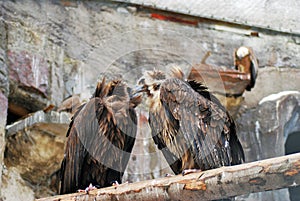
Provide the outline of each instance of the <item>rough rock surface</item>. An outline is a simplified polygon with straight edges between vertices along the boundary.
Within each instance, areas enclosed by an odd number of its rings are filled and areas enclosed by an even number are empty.
[[[269,95],[261,100],[257,108],[247,111],[237,120],[238,126],[238,133],[245,151],[246,158],[246,162],[248,162],[286,155],[285,144],[290,133],[300,132],[300,91],[286,91],[275,94]],[[289,200],[289,194],[287,189],[282,189],[276,191],[251,194],[248,196],[241,196],[238,200],[248,199],[245,200]]]
[[[47,97],[48,93],[47,91],[49,87],[50,79],[49,81],[50,76],[46,61],[42,58],[36,55],[31,55],[31,52],[20,51],[18,52],[8,51],[7,54],[9,69],[9,80],[19,85],[20,88],[28,89],[28,91],[33,90],[45,97]]]
[[[46,113],[40,111],[25,119],[15,123],[7,128],[7,140],[5,152],[5,164],[9,172],[13,167],[13,172],[17,172],[30,188],[34,193],[34,197],[43,197],[51,195],[55,195],[58,191],[58,184],[59,180],[58,173],[64,153],[64,146],[66,138],[65,134],[67,130],[70,116],[66,113],[60,113],[54,112]],[[8,181],[10,177],[8,174]],[[7,187],[11,187],[8,184]]]
[[[296,68],[280,67],[282,68],[274,67],[267,67],[259,69],[256,84],[250,92],[246,91],[244,94],[246,105],[249,107],[256,107],[261,99],[270,95],[279,93],[283,91],[299,91],[300,87],[300,81],[298,81],[300,76],[300,68]]]
[[[151,18],[152,11],[133,7],[126,4],[112,3],[93,1],[82,1],[63,3],[65,1],[49,2],[30,1],[23,2],[9,2],[1,3],[7,31],[8,51],[24,51],[29,52],[33,55],[38,55],[47,63],[52,79],[58,81],[52,83],[53,89],[48,90],[52,93],[51,101],[57,103],[63,98],[58,89],[65,91],[64,98],[73,89],[75,93],[89,90],[89,86],[94,86],[101,72],[108,70],[122,74],[131,82],[135,82],[136,78],[140,76],[142,70],[146,68],[163,68],[167,64],[178,64],[184,66],[199,62],[206,51],[211,51],[212,55],[206,62],[217,66],[223,65],[229,67],[233,65],[232,51],[242,45],[253,47],[254,51],[259,58],[260,66],[283,66],[298,67],[299,59],[290,55],[297,54],[300,50],[295,36],[283,35],[271,35],[267,33],[261,33],[261,37],[249,37],[238,33],[227,31],[221,31],[209,23],[205,23],[194,26],[178,23],[159,20]],[[72,73],[68,80],[67,75],[63,75],[64,81],[60,81],[59,72]],[[76,76],[73,74],[72,69],[77,71]],[[69,69],[63,69],[67,64]]]
[[[268,96],[261,100],[257,108],[249,110],[241,115],[237,120],[239,130],[239,134],[242,139],[244,148],[246,152],[246,158],[248,162],[277,156],[281,156],[285,154],[284,145],[289,134],[300,130],[300,121],[299,117],[300,103],[300,92],[296,91],[286,91]]]
[[[9,76],[10,91],[9,92],[9,102],[22,107],[31,112],[39,110],[46,106],[50,102],[56,105],[62,101],[63,95],[64,84],[62,80],[63,54],[62,48],[52,43],[41,25],[38,30],[34,25],[34,21],[40,21],[37,19],[31,19],[29,16],[32,11],[28,9],[28,15],[25,15],[26,11],[17,11],[18,5],[21,10],[23,5],[17,3],[15,4],[11,2],[1,2],[2,15],[4,19],[2,28],[6,33],[4,40],[6,44],[5,52],[7,69]],[[13,15],[17,15],[20,14],[21,19],[16,19]],[[8,5],[16,5],[16,11],[11,7]]]
[[[4,152],[6,143],[5,142],[5,130],[6,120],[8,104],[8,100],[6,96],[0,91],[0,112],[1,110],[0,117],[0,185],[1,187],[1,181],[3,165],[4,155],[3,156]],[[1,197],[1,191],[2,191],[0,187],[0,195]]]
[[[1,19],[0,22],[0,41],[1,39],[0,46],[0,112],[1,110],[0,117],[0,199],[1,197],[1,181],[2,173],[3,155],[5,147],[5,129],[7,116],[8,100],[7,95],[8,97],[9,89],[8,76],[6,60],[6,52],[5,54],[6,48],[7,43],[6,45],[5,39],[6,35],[5,24]]]
[[[4,169],[3,173],[2,182],[2,199],[6,201],[31,201],[35,198],[33,190],[30,188],[27,182],[25,182],[18,171],[18,169],[13,167],[13,168],[8,169]]]

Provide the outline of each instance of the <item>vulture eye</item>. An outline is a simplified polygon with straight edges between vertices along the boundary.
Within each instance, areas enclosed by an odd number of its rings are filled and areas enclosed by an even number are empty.
[[[154,90],[158,90],[160,86],[160,84],[154,84],[153,87]]]

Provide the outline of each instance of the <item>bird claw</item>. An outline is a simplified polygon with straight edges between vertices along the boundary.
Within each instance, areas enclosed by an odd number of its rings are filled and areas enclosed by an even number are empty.
[[[120,185],[118,181],[113,181],[112,184],[112,186],[119,186]]]
[[[86,192],[84,193],[89,194],[89,191],[96,189],[98,189],[96,187],[91,184],[88,186],[88,187],[83,190],[81,189],[78,190],[78,192]]]
[[[165,177],[171,177],[175,175],[173,174],[167,173],[166,172]]]
[[[184,176],[191,173],[196,173],[203,172],[199,169],[184,169],[182,172],[182,176]]]
[[[114,181],[113,183],[112,181],[112,186],[116,187],[115,188],[122,185],[130,183],[127,181],[126,182],[119,184],[119,182],[118,181]]]

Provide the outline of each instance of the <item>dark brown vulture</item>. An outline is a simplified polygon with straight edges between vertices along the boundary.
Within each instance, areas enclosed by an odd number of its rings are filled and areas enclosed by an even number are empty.
[[[207,87],[195,81],[184,81],[182,71],[178,68],[174,68],[172,77],[167,79],[164,73],[160,71],[156,71],[146,72],[139,82],[142,87],[139,91],[147,92],[148,97],[147,99],[149,107],[149,123],[152,130],[152,136],[154,141],[163,154],[171,168],[175,174],[184,173],[185,170],[192,169],[205,170],[242,163],[244,160],[244,152],[236,134],[236,127],[232,118],[215,96],[209,93]]]
[[[141,101],[141,96],[132,96],[130,90],[122,80],[113,80],[107,83],[104,78],[97,86],[94,94],[90,100],[85,104],[79,107],[72,118],[67,135],[67,141],[64,158],[61,167],[61,183],[60,194],[72,193],[80,189],[84,189],[91,184],[97,187],[105,187],[110,186],[115,182],[121,183],[122,176],[128,162],[135,140],[137,129],[137,117],[134,109]]]

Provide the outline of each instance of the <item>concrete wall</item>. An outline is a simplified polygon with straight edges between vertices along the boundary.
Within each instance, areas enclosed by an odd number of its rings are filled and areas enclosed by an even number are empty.
[[[299,58],[294,56],[299,52],[299,36],[276,33],[269,33],[269,31],[260,30],[259,37],[252,37],[243,35],[250,30],[236,25],[216,24],[205,21],[195,26],[180,23],[164,21],[151,18],[151,14],[159,11],[145,9],[126,4],[108,3],[96,1],[80,2],[56,1],[56,3],[34,1],[18,2],[3,2],[1,7],[7,34],[7,50],[11,53],[8,59],[13,63],[16,54],[19,58],[23,55],[25,61],[32,64],[31,68],[33,72],[38,61],[40,72],[48,71],[52,86],[46,86],[50,80],[43,79],[44,83],[39,83],[42,87],[47,87],[47,96],[53,103],[57,104],[73,90],[75,93],[88,90],[90,86],[94,86],[101,72],[106,71],[118,72],[134,83],[132,79],[138,77],[144,68],[163,68],[168,64],[176,63],[185,66],[199,62],[206,51],[212,51],[212,55],[206,62],[216,65],[233,66],[232,54],[234,49],[242,45],[251,46],[259,59],[260,66],[291,67],[297,67],[299,63]]]

